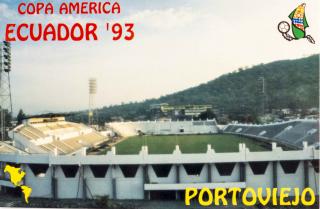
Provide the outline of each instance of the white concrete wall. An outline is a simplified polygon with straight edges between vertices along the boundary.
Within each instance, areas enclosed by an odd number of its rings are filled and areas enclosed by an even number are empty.
[[[113,198],[112,185],[112,178],[92,178],[88,177],[90,178],[86,178],[87,189],[86,194],[87,192],[87,198],[91,198],[95,198],[103,196],[107,196],[112,199]],[[91,196],[92,194],[92,197]]]
[[[135,176],[136,177],[131,177],[125,178],[119,166],[116,166],[115,172],[113,172],[113,175],[116,180],[116,195],[117,199],[144,199],[144,191],[143,186],[144,188],[143,175],[143,171],[142,166],[139,166],[139,167]]]
[[[202,169],[200,175],[188,175],[183,165],[180,165],[179,167],[180,173],[179,171],[180,177],[180,183],[203,183],[208,182],[208,168],[206,164],[204,164]]]
[[[52,175],[52,168],[51,170],[50,166],[46,172],[44,177],[38,177],[34,175],[32,171],[27,164],[21,168],[25,171],[26,175],[24,179],[24,184],[32,188],[31,198],[32,197],[36,197],[51,198],[52,196],[52,189],[51,185]]]
[[[105,177],[101,178],[96,178],[93,173],[90,167],[88,166],[84,166],[84,177],[86,180],[86,193],[88,198],[94,198],[103,196],[107,196],[111,198],[113,198],[113,194],[112,189],[113,191],[112,184],[112,166],[109,166],[107,171]]]
[[[15,145],[18,149],[25,150],[27,149],[29,153],[47,153],[45,152],[31,141],[20,134],[18,133],[14,133],[14,141]]]
[[[278,188],[300,188],[300,190],[301,192],[304,187],[304,176],[303,165],[303,161],[300,161],[299,165],[296,172],[293,174],[286,174],[282,168],[283,167],[279,164],[281,163],[277,163],[278,177],[277,179],[278,183]],[[290,194],[291,195],[293,195],[294,194],[292,190]]]
[[[211,166],[212,170],[212,176],[213,182],[239,182],[240,176],[240,172],[239,165],[237,162],[230,176],[221,176],[218,171],[215,165],[214,164]]]
[[[54,176],[57,180],[57,198],[82,198],[84,194],[83,191],[83,179],[85,179],[88,188],[86,190],[87,198],[106,195],[111,198],[124,199],[144,199],[144,185],[149,183],[168,184],[187,184],[197,186],[208,182],[208,169],[207,164],[211,164],[211,183],[225,183],[227,184],[240,182],[240,163],[244,163],[246,172],[245,182],[245,186],[254,188],[263,187],[273,187],[273,181],[272,162],[294,160],[301,161],[295,174],[285,174],[279,162],[277,164],[277,176],[278,188],[283,187],[292,187],[304,188],[304,170],[303,161],[308,160],[318,159],[319,151],[311,147],[306,147],[302,150],[292,151],[284,151],[273,144],[273,150],[262,152],[251,152],[242,144],[240,144],[240,151],[233,153],[216,153],[209,145],[207,153],[195,154],[182,154],[177,147],[173,154],[158,155],[148,154],[145,146],[139,155],[116,155],[111,151],[107,155],[91,156],[84,155],[86,154],[71,156],[60,156],[37,154],[25,154],[21,153],[11,154],[0,154],[0,162],[2,165],[6,162],[12,162],[24,165],[22,169],[26,171],[25,184],[31,186],[33,190],[32,197],[52,197],[51,190],[51,180],[52,172],[51,168],[55,166],[55,171]],[[49,164],[50,167],[43,178],[35,177],[30,169],[27,165],[28,163],[39,164]],[[80,168],[74,178],[66,178],[60,166],[61,165],[79,165],[83,167],[83,175],[80,175]],[[157,177],[151,165],[156,164],[173,164],[168,177]],[[248,163],[262,161],[268,161],[269,163],[265,173],[261,175],[254,175]],[[236,163],[231,176],[221,176],[217,170],[216,163]],[[181,165],[189,163],[196,164],[205,164],[199,176],[187,175],[185,168]],[[109,165],[105,178],[95,178],[89,166],[90,164],[99,165]],[[124,177],[119,165],[139,165],[136,176],[129,178]],[[319,191],[316,188],[315,179],[319,182],[318,173],[314,173],[314,170],[310,163],[308,170],[309,172],[309,185],[319,195]],[[147,172],[150,182],[145,182],[143,166],[147,166]],[[179,165],[180,183],[177,183],[177,174],[176,165]],[[6,186],[4,182],[0,182],[0,185]],[[115,191],[116,196],[112,196]],[[116,191],[112,190],[116,187]]]
[[[258,188],[258,187],[267,188],[273,188],[273,173],[272,162],[269,162],[265,172],[264,174],[256,175],[253,172],[249,164],[250,163],[246,163],[246,179],[247,187]],[[266,194],[265,190],[263,190],[263,194],[265,195]]]
[[[148,175],[150,183],[176,183],[177,176],[176,178],[177,173],[176,169],[177,169],[175,165],[172,165],[171,168],[170,173],[169,171],[168,177],[157,177],[157,176],[151,165],[148,165]]]
[[[317,194],[319,194],[319,173],[315,172],[315,171],[312,165],[309,162],[309,184],[310,188],[311,188],[315,191],[316,191]]]

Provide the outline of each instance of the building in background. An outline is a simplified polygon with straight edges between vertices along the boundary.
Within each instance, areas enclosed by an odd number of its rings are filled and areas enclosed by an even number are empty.
[[[212,109],[212,105],[170,105],[167,103],[163,103],[159,104],[154,104],[150,105],[150,107],[153,117],[158,119],[160,118],[181,119],[190,119],[194,118],[199,117],[200,114]]]

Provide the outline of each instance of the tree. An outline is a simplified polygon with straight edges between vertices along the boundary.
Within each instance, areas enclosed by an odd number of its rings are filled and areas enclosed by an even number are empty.
[[[256,121],[262,112],[262,104],[264,104],[265,109],[264,113],[269,113],[273,109],[280,109],[289,108],[293,110],[302,109],[307,109],[319,106],[319,69],[319,55],[314,55],[309,57],[300,59],[277,61],[272,63],[256,65],[248,69],[243,69],[238,72],[228,73],[206,83],[175,93],[161,97],[157,99],[152,99],[141,102],[122,103],[122,105],[115,105],[99,109],[99,118],[101,118],[101,123],[112,120],[112,118],[122,118],[125,120],[136,120],[140,118],[151,119],[150,110],[150,104],[168,103],[171,105],[202,104],[214,104],[217,111],[223,110],[223,115],[228,115],[231,120],[237,120],[245,122]],[[265,80],[265,93],[262,93],[262,83],[258,80],[262,75]],[[206,112],[199,116],[204,119],[215,117],[210,113]],[[70,118],[74,121],[81,122],[81,117],[73,114]],[[82,117],[86,118],[85,110]]]
[[[17,117],[17,125],[23,124],[22,123],[26,116],[23,111],[24,110],[20,109],[18,114]]]

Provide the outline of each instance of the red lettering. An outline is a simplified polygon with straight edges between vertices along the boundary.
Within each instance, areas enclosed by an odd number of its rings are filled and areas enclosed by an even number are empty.
[[[83,39],[84,33],[83,29],[81,24],[77,23],[73,25],[71,29],[71,39],[75,41],[81,41]],[[77,37],[75,33],[76,29],[79,29],[79,36]]]
[[[19,25],[17,29],[17,38],[21,41],[27,41],[28,39],[28,35],[24,36],[22,36],[22,32],[21,31],[23,27],[27,29],[28,29],[28,24],[24,23],[23,23]]]
[[[96,6],[97,8],[97,3],[96,2],[92,2],[89,6],[89,13],[92,14],[96,14],[97,13]]]
[[[126,38],[124,39],[129,41],[133,39],[135,34],[134,34],[133,30],[134,24],[132,23],[128,23],[124,25],[127,27],[127,33],[131,34],[130,35],[126,35],[125,37]]]
[[[40,2],[42,3],[37,3],[37,7],[36,12],[38,15],[40,12],[44,7],[44,3]]]
[[[6,29],[5,40],[8,41],[13,41],[17,40],[13,37],[13,38],[10,37],[10,33],[11,35],[14,31],[14,30],[9,28],[14,27],[15,27],[16,24],[8,24],[6,25]]]
[[[97,25],[94,23],[88,23],[86,26],[86,40],[91,40],[90,37],[91,35],[93,38],[93,40],[98,40],[98,38],[96,34]]]
[[[122,11],[120,11],[121,9],[120,8],[120,4],[116,2],[112,5],[112,14],[118,14]]]
[[[81,14],[88,14],[87,8],[88,2],[82,2],[81,9]]]
[[[122,35],[122,26],[118,23],[114,24],[112,27],[112,31],[115,36],[113,38],[114,41],[116,41],[120,39]]]
[[[98,14],[101,14],[101,4],[103,3],[99,2],[98,3],[97,7],[98,11]]]
[[[69,39],[70,35],[68,27],[66,24],[60,23],[62,24],[58,24],[58,40],[61,41],[65,41]],[[63,29],[65,33],[63,37],[62,31]]]
[[[53,5],[50,3],[48,3],[45,8],[45,14],[53,14],[54,10],[53,12]]]
[[[35,41],[39,41],[41,39],[42,35],[42,24],[38,24],[38,34],[39,35],[35,36],[35,28],[34,30],[35,25],[33,24],[31,24],[30,27],[30,36],[31,40]]]
[[[102,9],[104,13],[109,14],[110,13],[110,9],[109,11],[108,8],[110,5],[110,3],[109,2],[105,2],[102,7]]]
[[[68,14],[68,7],[66,3],[62,3],[60,7],[60,9],[59,13],[62,14]]]
[[[75,11],[77,15],[78,13],[79,15],[79,3],[74,3],[70,2],[69,7],[69,8],[70,13],[69,14],[73,13],[70,11]]]
[[[19,25],[13,24],[6,24],[5,39],[7,41],[17,41],[15,40],[24,41],[29,41],[27,40],[36,41],[41,41],[39,40],[48,41],[68,41],[66,40],[79,41],[85,40],[89,41],[93,40],[94,41],[98,40],[97,31],[98,27],[96,23],[86,23],[85,26],[80,24],[81,23],[76,23],[69,27],[67,24],[61,23],[54,25],[50,23],[43,25],[40,23],[35,24],[33,23],[31,24],[23,23]],[[119,31],[119,28],[115,29]],[[129,30],[126,31],[129,32]]]
[[[52,41],[56,40],[56,36],[55,29],[53,25],[53,24],[50,23],[45,27],[43,37],[44,35],[43,40],[46,41],[48,40],[48,36],[51,35],[52,35],[52,39],[51,39]]]
[[[27,14],[35,14],[36,13],[35,9],[36,11],[35,5],[31,3],[27,5]]]
[[[20,3],[18,6],[18,13],[21,15],[25,14],[26,11],[24,10],[26,9],[22,10],[22,6],[24,6],[25,8],[26,4],[24,3]]]
[[[114,14],[118,14],[121,12],[121,8],[119,2],[111,3],[109,1],[105,2],[86,1],[82,1],[80,2],[70,2],[66,3],[66,2],[60,4],[59,11],[60,14],[102,14],[102,13],[106,14],[110,14],[110,13]],[[47,4],[46,9],[48,6]]]

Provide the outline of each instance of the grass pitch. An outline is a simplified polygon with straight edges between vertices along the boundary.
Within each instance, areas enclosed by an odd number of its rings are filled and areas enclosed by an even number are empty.
[[[199,135],[161,136],[137,136],[131,137],[115,145],[117,154],[138,154],[141,149],[141,146],[147,145],[149,150],[149,154],[168,154],[172,153],[175,148],[175,145],[179,145],[182,153],[205,153],[207,150],[207,145],[211,144],[212,148],[217,152],[239,152],[239,143],[245,143],[248,148],[252,151],[264,151],[268,150],[262,143],[251,139],[239,136],[233,135],[228,135],[218,134],[216,135]]]

